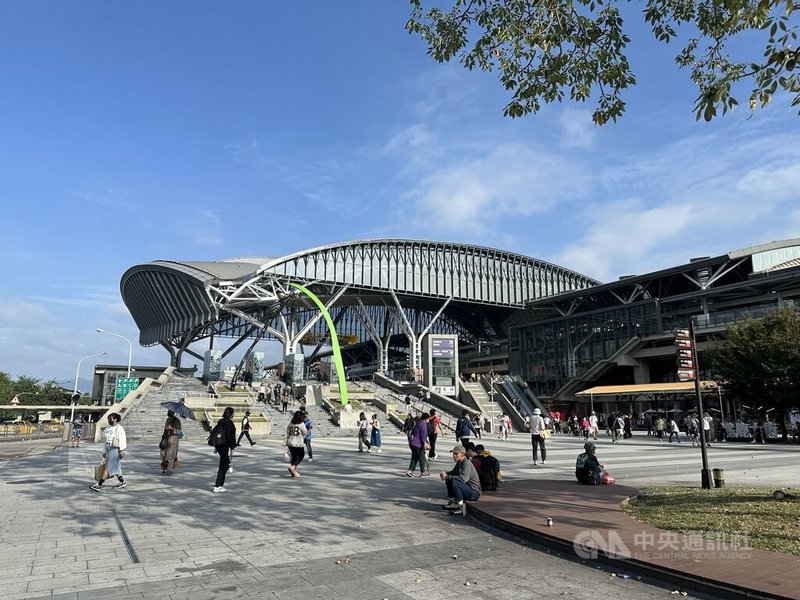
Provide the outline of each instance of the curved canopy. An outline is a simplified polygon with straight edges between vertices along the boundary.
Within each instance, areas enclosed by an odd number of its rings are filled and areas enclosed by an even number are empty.
[[[235,337],[264,335],[264,325],[276,326],[281,317],[290,314],[300,327],[318,312],[286,287],[289,282],[309,286],[325,301],[339,295],[330,311],[337,321],[338,332],[370,340],[364,316],[383,326],[380,336],[403,331],[390,314],[399,304],[412,327],[426,322],[447,303],[431,332],[456,333],[465,340],[503,338],[500,325],[510,312],[522,309],[529,301],[600,284],[594,280],[545,261],[495,249],[454,243],[393,239],[381,239],[349,242],[318,247],[278,258],[241,258],[211,262],[160,260],[132,267],[121,277],[121,295],[140,330],[140,344],[147,346],[159,344],[186,348],[189,343],[211,335]]]

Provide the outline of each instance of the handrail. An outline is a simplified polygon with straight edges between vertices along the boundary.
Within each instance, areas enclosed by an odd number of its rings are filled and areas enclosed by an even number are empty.
[[[101,416],[95,429],[94,442],[101,442],[104,428],[101,424],[107,420],[108,416],[113,413],[118,413],[123,421],[133,406],[137,406],[150,390],[151,386],[163,386],[171,377],[174,371],[174,367],[169,367],[156,379],[147,377],[142,380],[137,388],[131,391],[118,403],[112,404],[106,412]]]

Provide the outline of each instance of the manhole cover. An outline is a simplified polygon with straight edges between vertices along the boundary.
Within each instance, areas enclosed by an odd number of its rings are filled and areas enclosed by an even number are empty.
[[[9,485],[26,484],[35,484],[44,483],[48,480],[27,479],[22,480],[15,480],[5,482]]]

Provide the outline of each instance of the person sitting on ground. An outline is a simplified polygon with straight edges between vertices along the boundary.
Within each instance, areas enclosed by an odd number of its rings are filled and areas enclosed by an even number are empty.
[[[601,485],[602,481],[603,466],[595,456],[596,448],[595,444],[587,442],[584,446],[585,452],[579,455],[576,460],[576,477],[581,484],[588,485]]]
[[[478,472],[481,485],[482,491],[495,491],[502,477],[500,470],[500,463],[481,443],[475,446],[475,456],[472,458],[473,464]]]
[[[465,446],[458,445],[453,448],[452,453],[455,464],[450,472],[440,471],[440,479],[444,481],[447,489],[448,503],[443,508],[466,515],[465,501],[475,501],[479,499],[481,494],[481,486],[477,472],[471,461],[467,459]]]

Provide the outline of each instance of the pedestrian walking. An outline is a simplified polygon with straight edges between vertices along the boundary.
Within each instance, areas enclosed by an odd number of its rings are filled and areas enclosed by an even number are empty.
[[[81,415],[77,415],[73,422],[73,426],[71,438],[71,445],[74,447],[79,447],[83,432],[83,420]]]
[[[681,443],[680,436],[680,431],[677,423],[673,417],[669,421],[669,427],[670,431],[668,441],[671,444],[673,440],[673,436],[676,438],[678,443]]]
[[[117,476],[118,484],[113,487],[119,489],[125,488],[127,485],[122,473],[121,460],[125,457],[127,446],[126,435],[124,429],[120,424],[121,416],[117,413],[111,413],[108,417],[108,425],[103,432],[104,442],[105,442],[103,456],[105,463],[107,477],[102,477],[95,483],[90,486],[91,490],[99,492],[106,480],[113,476]]]
[[[182,423],[173,410],[168,410],[161,441],[159,445],[161,453],[161,467],[162,475],[172,475],[178,463],[177,458],[179,444],[180,434],[182,430]]]
[[[428,442],[428,422],[429,415],[426,413],[422,413],[411,432],[409,439],[409,444],[411,451],[411,458],[408,470],[406,472],[406,476],[412,477],[418,463],[420,468],[420,477],[429,477],[428,464],[425,451],[429,445]]]
[[[358,433],[358,452],[362,452],[365,445],[368,452],[371,452],[371,445],[368,439],[369,423],[364,412],[361,412],[357,421]]]
[[[370,441],[371,445],[377,449],[377,453],[381,453],[381,432],[380,425],[377,414],[373,414],[371,422],[371,439]]]
[[[702,423],[703,433],[705,440],[706,446],[711,446],[711,442],[710,431],[712,419],[706,411],[703,416]],[[762,440],[764,439],[762,436]]]
[[[232,419],[234,414],[234,409],[231,407],[225,407],[222,417],[212,429],[209,439],[209,443],[214,446],[214,452],[219,454],[219,465],[214,487],[212,493],[220,493],[228,491],[224,486],[227,473],[231,465],[231,455],[236,446],[236,429]]]
[[[689,419],[688,427],[687,432],[689,439],[694,447],[695,446],[699,445],[699,421],[696,416],[692,415]]]
[[[597,436],[599,432],[598,422],[598,418],[595,411],[591,411],[591,413],[589,417],[590,433],[593,439],[597,441]]]
[[[434,460],[438,457],[436,453],[436,444],[438,437],[441,432],[441,418],[436,413],[436,409],[432,408],[429,412],[428,425],[428,440],[430,448],[429,447],[428,456],[429,460]]]
[[[500,441],[507,441],[509,436],[510,420],[505,413],[502,413],[500,419],[499,437]]]
[[[456,421],[456,431],[455,433],[456,437],[461,444],[465,446],[469,443],[470,435],[471,433],[477,436],[479,435],[471,420],[468,411],[464,410],[461,417]]]
[[[240,444],[242,437],[246,437],[252,446],[256,444],[252,439],[250,435],[251,426],[249,416],[250,418],[250,411],[245,411],[245,414],[241,422],[241,431],[236,443],[237,448]]]
[[[533,458],[533,464],[538,465],[538,451],[541,450],[542,463],[546,465],[547,459],[545,441],[542,433],[545,429],[545,424],[539,408],[534,409],[530,424],[531,430],[531,438]]]
[[[304,424],[307,430],[303,440],[308,457],[308,462],[313,462],[312,437],[312,431],[313,425],[311,420],[308,415],[307,411],[305,409],[301,409]]]
[[[288,448],[290,455],[290,464],[288,470],[292,477],[299,477],[301,476],[297,468],[303,460],[305,452],[305,444],[304,439],[307,431],[301,411],[296,411],[287,427],[286,437],[284,443]]]

